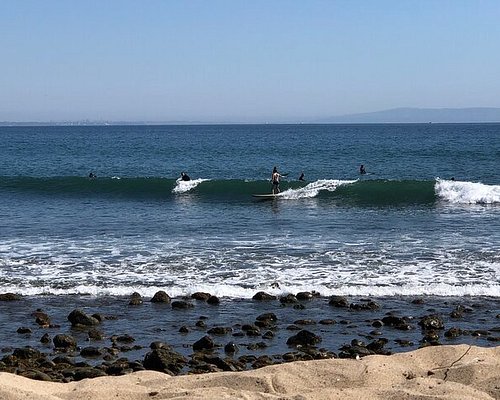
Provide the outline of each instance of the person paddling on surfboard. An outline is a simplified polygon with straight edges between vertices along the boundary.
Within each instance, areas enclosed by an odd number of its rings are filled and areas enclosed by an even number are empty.
[[[366,170],[363,164],[360,166],[359,173],[363,175],[364,174],[366,174]]]
[[[273,169],[272,175],[271,177],[272,189],[272,193],[275,195],[281,192],[279,187],[281,175],[278,171],[276,165]]]

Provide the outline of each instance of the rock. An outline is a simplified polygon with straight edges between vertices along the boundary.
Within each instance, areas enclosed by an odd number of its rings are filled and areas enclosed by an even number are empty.
[[[416,305],[420,305],[424,304],[424,300],[421,298],[416,298],[411,301],[412,304]]]
[[[377,353],[381,352],[386,344],[388,343],[388,340],[384,338],[379,338],[369,343],[366,347],[367,349]]]
[[[76,368],[74,372],[74,379],[75,381],[79,381],[85,379],[95,378],[98,377],[107,376],[107,375],[103,370],[92,367],[83,367],[81,368]]]
[[[185,357],[180,354],[168,349],[161,348],[155,349],[150,352],[146,354],[143,363],[144,368],[148,370],[153,370],[163,372],[170,374],[176,374],[180,373],[188,361]]]
[[[335,320],[331,319],[323,319],[318,322],[318,323],[322,325],[332,325],[338,323]]]
[[[152,303],[167,303],[165,304],[171,303],[171,299],[170,297],[165,291],[161,290],[156,292],[151,300]]]
[[[47,344],[51,342],[51,338],[49,334],[47,333],[46,333],[41,337],[40,342],[43,344]]]
[[[301,301],[305,301],[313,299],[314,297],[313,293],[309,292],[300,292],[296,294],[296,298]]]
[[[408,330],[412,329],[411,325],[408,322],[406,318],[391,315],[383,318],[382,319],[383,324],[387,325],[399,330]]]
[[[261,368],[267,366],[275,364],[271,357],[265,355],[257,358],[252,364],[252,368],[257,369],[257,368]]]
[[[86,313],[81,310],[77,309],[75,309],[69,314],[67,318],[70,322],[73,327],[82,326],[90,326],[99,325],[99,321],[95,318],[87,315]]]
[[[85,347],[80,351],[80,355],[83,357],[88,358],[92,358],[99,357],[101,354],[101,350],[97,347],[91,346],[87,346],[89,347]]]
[[[193,308],[195,306],[191,303],[186,301],[180,300],[178,301],[174,301],[171,303],[172,309],[182,310],[189,309]]]
[[[172,350],[172,347],[169,345],[163,342],[159,341],[154,341],[156,342],[152,342],[149,347],[153,350],[156,349],[163,349]]]
[[[282,296],[280,298],[280,303],[285,304],[290,304],[297,303],[298,301],[295,295],[291,294],[286,294],[288,295]]]
[[[219,305],[220,303],[220,299],[216,296],[209,296],[211,297],[207,300],[207,304],[214,305]]]
[[[193,349],[194,351],[207,350],[211,350],[215,348],[216,347],[215,343],[211,337],[207,335],[202,338],[193,344]]]
[[[429,316],[424,316],[419,322],[418,324],[425,330],[444,329],[444,324],[442,318],[438,315],[427,315]]]
[[[455,338],[461,335],[462,335],[462,331],[460,328],[456,328],[454,327],[449,329],[444,333],[444,335],[445,337],[450,338]]]
[[[53,341],[55,348],[66,349],[72,349],[76,348],[77,344],[76,340],[72,336],[63,334],[59,334],[55,336],[54,335]]]
[[[206,328],[206,324],[204,320],[198,320],[195,324],[196,327],[202,328]]]
[[[11,293],[3,293],[5,294],[0,294],[0,301],[16,301],[21,300],[21,296],[17,294]]]
[[[428,330],[430,331],[425,331],[425,334],[422,341],[424,342],[422,343],[438,344],[439,340],[439,336],[438,332],[433,330]]]
[[[41,353],[40,351],[29,346],[25,346],[27,347],[20,348],[16,348],[13,352],[13,356],[17,357],[16,358],[25,360],[30,359],[36,359],[41,357]]]
[[[329,301],[329,305],[334,307],[341,308],[346,308],[350,305],[349,304],[346,298],[342,296],[331,296]]]
[[[261,291],[254,295],[252,299],[255,300],[261,301],[276,300],[277,297],[269,294],[265,292]]]
[[[88,332],[88,336],[90,340],[99,341],[103,340],[104,338],[104,337],[103,333],[96,329],[90,329]]]
[[[47,374],[43,372],[36,370],[30,370],[22,373],[20,375],[27,378],[34,380],[50,382],[54,380]]]
[[[310,319],[300,319],[295,321],[294,324],[299,325],[314,325],[317,323],[314,320]]]
[[[262,336],[263,339],[270,339],[274,338],[275,335],[274,334],[272,331],[266,331]]]
[[[136,340],[131,335],[125,334],[123,335],[114,335],[111,337],[111,341],[113,342],[122,343],[132,343]]]
[[[63,364],[71,366],[75,365],[75,363],[73,359],[69,357],[62,355],[58,355],[52,359],[52,363],[53,362],[58,365],[61,364]]]
[[[384,322],[381,320],[375,320],[374,322],[373,320],[372,326],[376,328],[380,328],[380,327],[384,326]]]
[[[203,301],[207,302],[206,301],[211,297],[211,294],[210,293],[202,292],[197,292],[193,294],[192,293],[191,298],[192,298],[196,300]]]
[[[131,296],[129,303],[129,305],[130,305],[134,306],[143,304],[143,300],[141,295],[137,292],[134,292]]]
[[[224,360],[219,357],[217,357],[203,356],[203,361],[209,364],[215,365],[215,366],[223,371],[235,371],[240,370],[234,364],[234,363],[229,360]]]
[[[31,334],[32,332],[30,328],[26,327],[19,327],[16,332],[20,334]]]
[[[251,324],[244,324],[241,328],[246,334],[248,336],[260,336],[261,332],[259,328],[255,325]]]
[[[239,351],[239,347],[233,342],[231,341],[225,345],[224,350],[227,353],[235,353]]]
[[[210,329],[206,332],[209,334],[224,335],[232,332],[232,328],[230,327],[214,327]]]
[[[362,311],[372,311],[380,309],[380,306],[375,302],[373,301],[369,301],[365,303],[352,303],[348,306],[351,310]]]
[[[278,319],[275,313],[265,313],[256,317],[256,320],[261,321],[272,321],[274,322],[278,320]]]
[[[35,322],[40,326],[45,328],[50,326],[50,317],[45,313],[41,311],[37,311],[31,314],[35,317]]]
[[[184,334],[189,333],[189,330],[187,326],[184,325],[179,328],[179,332]]]
[[[296,335],[292,336],[287,340],[286,344],[290,346],[313,346],[318,343],[322,341],[321,337],[309,331],[305,330],[300,330]]]

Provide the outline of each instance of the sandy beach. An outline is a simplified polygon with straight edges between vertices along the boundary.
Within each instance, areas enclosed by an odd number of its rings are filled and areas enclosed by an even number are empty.
[[[126,399],[368,399],[500,399],[500,347],[487,348],[465,345],[450,346],[431,346],[407,353],[401,353],[388,356],[368,356],[359,360],[345,359],[333,359],[287,363],[244,372],[223,372],[172,377],[166,374],[152,371],[142,371],[120,377],[103,377],[64,384],[32,380],[9,373],[0,373],[0,399],[5,400],[20,400],[93,399],[97,400]]]

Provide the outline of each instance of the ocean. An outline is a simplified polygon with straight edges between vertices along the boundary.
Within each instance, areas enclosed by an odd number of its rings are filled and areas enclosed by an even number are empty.
[[[163,289],[172,297],[188,296],[200,290],[217,296],[227,303],[222,320],[235,304],[248,304],[258,290],[277,295],[313,290],[324,296],[338,295],[383,298],[396,303],[409,296],[429,296],[437,306],[444,301],[491,301],[498,313],[500,295],[500,124],[364,124],[360,125],[229,125],[0,127],[0,293],[14,292],[23,296],[28,307],[66,307],[106,305],[137,292],[146,298]],[[275,165],[283,175],[280,195],[273,200],[261,200],[251,195],[271,193],[270,174]],[[0,329],[0,339],[8,345],[11,329]],[[184,183],[177,180],[181,172],[188,173],[193,180]],[[17,318],[20,311],[9,311],[2,322]],[[367,174],[359,175],[359,165],[364,164]],[[297,181],[302,171],[306,182]]]

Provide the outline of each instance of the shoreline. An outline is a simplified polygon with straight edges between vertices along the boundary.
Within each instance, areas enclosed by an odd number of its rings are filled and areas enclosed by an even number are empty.
[[[28,298],[11,294],[0,294],[1,349],[0,370],[40,380],[68,383],[94,377],[123,375],[146,370],[154,370],[173,375],[199,374],[210,372],[250,370],[289,362],[329,359],[357,359],[372,355],[388,355],[407,352],[423,347],[438,347],[442,345],[470,345],[494,348],[500,341],[500,299],[440,298],[426,297],[377,299],[338,296],[324,297],[315,292],[304,292],[276,297],[260,291],[250,300],[229,300],[198,291],[188,298],[170,298],[167,293],[160,291],[151,298],[143,298],[138,292],[127,298],[89,298],[80,296],[70,297]]]
[[[428,347],[410,352],[388,356],[368,356],[358,360],[347,360],[333,359],[313,361],[303,361],[271,366],[251,371],[237,372],[219,372],[207,374],[172,377],[162,373],[151,371],[136,372],[125,376],[104,377],[68,383],[39,382],[12,374],[0,373],[0,398],[7,400],[39,400],[82,399],[109,400],[117,398],[126,399],[220,399],[224,398],[239,399],[347,399],[382,399],[386,400],[407,399],[474,399],[483,400],[500,399],[500,347],[486,348],[465,345]]]

